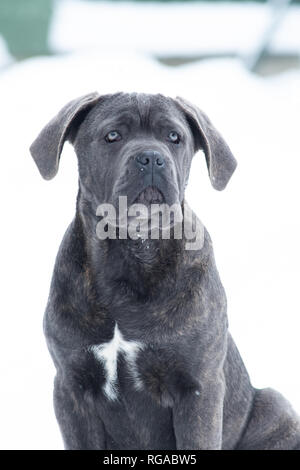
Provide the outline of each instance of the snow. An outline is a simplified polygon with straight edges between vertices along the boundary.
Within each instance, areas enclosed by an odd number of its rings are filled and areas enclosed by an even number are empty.
[[[273,13],[268,3],[259,4],[250,2],[246,4],[201,2],[160,4],[148,2],[144,3],[121,2],[102,2],[71,0],[61,0],[56,2],[56,7],[49,38],[51,48],[55,51],[71,51],[98,46],[102,48],[131,49],[136,51],[164,55],[189,55],[207,53],[219,54],[226,53],[248,55],[257,46],[264,35],[267,26],[272,19]],[[300,6],[290,6],[280,27],[274,36],[271,49],[275,52],[299,52],[300,46],[299,26],[300,22]]]
[[[50,58],[36,58],[12,65],[0,74],[2,179],[0,188],[2,204],[1,258],[2,276],[0,349],[1,365],[1,449],[60,449],[62,443],[52,406],[52,387],[54,368],[45,344],[42,329],[42,317],[47,298],[55,256],[63,234],[74,213],[77,182],[76,160],[71,146],[65,145],[58,176],[50,182],[42,180],[28,151],[29,146],[44,124],[70,99],[95,90],[105,93],[121,90],[130,91],[161,92],[171,96],[182,95],[204,109],[225,137],[240,164],[227,189],[219,194],[210,187],[203,155],[199,153],[194,160],[187,195],[188,200],[208,229],[213,239],[217,264],[227,294],[230,328],[255,386],[276,388],[290,400],[296,410],[300,413],[299,334],[300,323],[299,276],[300,267],[299,173],[300,74],[298,70],[265,79],[249,74],[238,60],[210,60],[174,68],[163,67],[144,53],[94,49]]]
[[[0,36],[0,70],[5,67],[9,65],[13,62],[13,59],[9,52],[5,41],[1,35]]]

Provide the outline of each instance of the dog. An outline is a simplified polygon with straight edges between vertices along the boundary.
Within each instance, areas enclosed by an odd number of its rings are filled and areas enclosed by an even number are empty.
[[[224,189],[236,167],[236,161],[220,133],[215,128],[204,112],[180,96],[175,99],[158,94],[126,93],[105,94],[91,93],[68,103],[43,129],[31,146],[31,153],[43,178],[50,179],[56,175],[63,146],[66,140],[72,143],[78,158],[79,186],[75,217],[66,232],[57,255],[44,322],[44,330],[48,347],[57,371],[54,384],[54,408],[66,449],[218,450],[223,449],[300,449],[300,420],[286,399],[273,389],[255,389],[251,384],[248,374],[228,329],[225,294],[216,268],[210,236],[202,224],[202,242],[199,248],[186,250],[187,236],[155,239],[120,237],[120,226],[116,225],[116,236],[98,237],[97,226],[102,219],[97,211],[101,203],[119,208],[120,197],[126,197],[129,205],[144,203],[148,207],[154,204],[177,205],[186,213],[184,195],[194,154],[201,149],[204,153],[212,186],[219,191]],[[175,225],[170,223],[172,236]]]

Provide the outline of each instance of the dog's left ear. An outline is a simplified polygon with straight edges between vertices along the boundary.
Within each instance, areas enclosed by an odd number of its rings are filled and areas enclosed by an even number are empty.
[[[223,190],[226,186],[234,171],[237,165],[236,160],[232,154],[230,149],[220,134],[212,124],[204,112],[186,100],[177,96],[175,101],[179,104],[181,109],[185,114],[188,121],[192,129],[195,141],[195,151],[202,149],[205,154],[207,165],[212,186],[218,190]]]

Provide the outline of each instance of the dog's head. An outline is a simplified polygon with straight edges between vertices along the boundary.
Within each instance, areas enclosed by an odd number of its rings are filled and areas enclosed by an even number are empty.
[[[30,150],[42,176],[46,179],[54,178],[58,170],[60,155],[65,141],[69,140],[74,146],[78,158],[80,185],[83,193],[97,205],[105,202],[115,204],[119,196],[127,196],[129,205],[135,202],[164,202],[169,205],[182,202],[188,179],[192,158],[197,150],[202,149],[205,155],[211,182],[214,188],[220,190],[224,189],[236,167],[236,162],[228,146],[205,114],[189,102],[179,97],[174,99],[160,95],[118,93],[110,95],[101,95],[92,92],[69,103],[46,125],[32,145]]]

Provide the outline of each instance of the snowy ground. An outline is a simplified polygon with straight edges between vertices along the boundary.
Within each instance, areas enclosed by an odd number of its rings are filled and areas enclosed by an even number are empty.
[[[226,138],[239,162],[238,168],[227,189],[219,194],[210,187],[203,156],[200,152],[194,159],[187,199],[210,231],[214,244],[217,263],[227,294],[230,329],[241,352],[253,382],[256,387],[272,386],[282,392],[300,413],[299,335],[300,325],[299,277],[300,271],[299,171],[300,72],[289,72],[274,78],[262,79],[250,75],[238,61],[228,60],[203,62],[172,69],[159,65],[150,58],[135,54],[95,51],[90,54],[83,52],[67,56],[34,59],[12,66],[0,75],[2,179],[0,188],[2,204],[1,256],[2,274],[0,351],[1,365],[1,411],[0,447],[4,449],[59,449],[62,445],[52,406],[52,382],[54,370],[42,333],[42,316],[47,297],[54,260],[61,238],[74,213],[77,179],[75,156],[70,146],[65,147],[58,176],[49,183],[42,180],[28,152],[28,147],[43,125],[70,99],[94,90],[104,93],[120,90],[131,91],[162,92],[172,96],[181,95],[196,103],[205,110]]]

